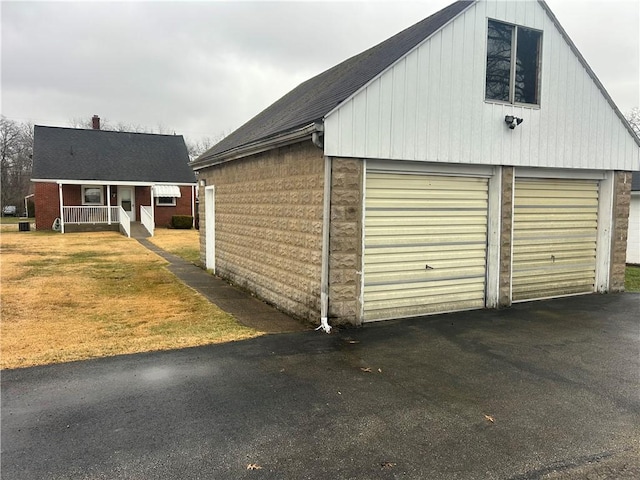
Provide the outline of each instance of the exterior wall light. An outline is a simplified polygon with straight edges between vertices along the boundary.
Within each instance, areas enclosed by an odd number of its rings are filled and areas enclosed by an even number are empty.
[[[513,130],[516,126],[521,124],[523,121],[523,119],[510,115],[506,115],[505,118],[505,122],[508,126],[509,128]]]

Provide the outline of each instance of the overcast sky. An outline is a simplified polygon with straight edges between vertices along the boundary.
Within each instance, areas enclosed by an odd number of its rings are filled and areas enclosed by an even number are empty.
[[[303,81],[399,32],[452,2],[448,0],[413,1],[251,2],[230,1],[188,2],[0,2],[1,28],[1,113],[8,118],[43,125],[68,126],[71,119],[89,118],[96,113],[114,125],[120,122],[182,135],[192,140],[229,133]],[[548,4],[623,113],[640,105],[640,0],[547,0]]]

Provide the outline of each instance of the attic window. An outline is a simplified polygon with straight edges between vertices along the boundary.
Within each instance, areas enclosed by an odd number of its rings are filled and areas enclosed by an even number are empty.
[[[488,20],[486,82],[485,99],[511,103],[539,105],[540,101],[540,57],[542,32],[528,28],[507,24],[493,20]]]

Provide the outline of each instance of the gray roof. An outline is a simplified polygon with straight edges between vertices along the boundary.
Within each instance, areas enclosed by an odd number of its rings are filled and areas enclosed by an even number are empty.
[[[233,151],[292,132],[321,121],[328,113],[370,81],[473,4],[475,0],[459,0],[445,8],[362,53],[350,58],[303,83],[250,120],[203,154],[194,163],[194,168],[223,161],[225,157],[232,158]],[[544,0],[537,1],[546,11],[585,68],[639,146],[640,141],[601,83],[586,62],[549,8]]]
[[[238,147],[304,127],[322,119],[325,115],[400,58],[447,23],[474,2],[470,0],[460,0],[443,9],[381,43],[335,66],[303,83],[239,128],[203,154],[198,160],[213,157]]]
[[[36,125],[34,129],[34,145],[32,178],[49,180],[154,182],[171,183],[196,183],[195,176],[189,164],[189,157],[183,137],[175,135],[165,135],[40,126]]]

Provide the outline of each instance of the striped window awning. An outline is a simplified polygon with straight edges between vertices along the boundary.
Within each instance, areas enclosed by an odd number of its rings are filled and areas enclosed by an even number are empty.
[[[181,197],[180,188],[176,185],[154,185],[152,188],[154,197]]]

